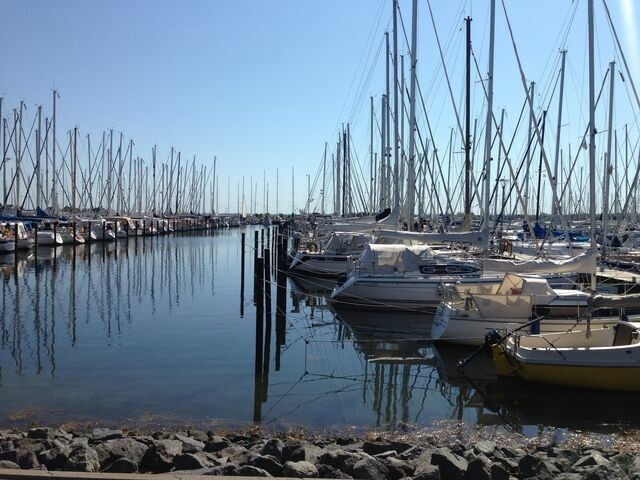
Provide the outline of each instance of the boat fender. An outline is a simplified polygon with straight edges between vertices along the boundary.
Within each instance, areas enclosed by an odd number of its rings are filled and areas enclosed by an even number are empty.
[[[307,246],[307,250],[311,253],[315,253],[318,252],[318,247],[317,243],[313,242],[308,242]]]

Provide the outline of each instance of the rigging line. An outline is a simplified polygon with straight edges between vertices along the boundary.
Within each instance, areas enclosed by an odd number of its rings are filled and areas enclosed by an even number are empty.
[[[574,160],[569,171],[567,179],[566,179],[564,188],[561,190],[561,194],[559,198],[560,202],[561,202],[572,177],[573,171],[576,165],[579,158],[581,152],[582,146],[586,141],[586,138],[589,133],[590,126],[587,123],[587,127],[586,127],[580,143],[581,147],[578,147]],[[605,73],[601,87],[595,102],[596,108],[602,96],[608,75],[609,69]],[[561,213],[561,210],[558,211]]]
[[[367,42],[369,46],[369,53],[365,56],[369,59],[373,44],[373,40],[378,31],[385,5],[385,1],[381,1],[377,15],[368,37]],[[338,117],[341,118],[346,109],[347,102],[355,84],[357,75],[354,75],[351,81],[341,108]],[[365,53],[366,49],[363,49],[358,64],[358,68],[363,67],[362,75],[364,75]],[[339,131],[340,121],[338,121],[331,136]],[[358,96],[357,91],[356,92],[354,103],[355,103]],[[362,84],[362,77],[359,83]]]
[[[522,86],[525,91],[530,108],[533,106],[531,97],[526,86],[526,81],[523,68],[520,59],[517,49],[513,32],[507,12],[504,0],[500,0],[502,5],[512,44],[516,58],[521,79]],[[552,179],[552,173],[544,147],[539,127],[538,127],[537,123],[534,123],[536,137],[540,146],[540,152],[544,161],[545,166],[549,180]],[[552,201],[557,211],[560,211],[560,205],[557,193],[557,179],[553,179],[551,182],[552,194]],[[562,226],[565,231],[568,231],[568,226],[563,215],[560,215],[560,219]]]
[[[378,48],[369,68],[366,78],[362,82],[362,87],[354,100],[353,105],[348,117],[350,123],[352,123],[354,118],[356,118],[365,104],[364,99],[367,95],[368,87],[370,84],[383,48],[384,41],[381,38]]]
[[[449,76],[448,70],[445,63],[441,45],[432,9],[430,0],[427,0],[427,5],[428,7],[432,25],[436,40],[443,70],[445,76],[449,94],[455,115],[462,143],[466,145],[466,140],[458,110],[453,94],[451,83]]]
[[[559,45],[558,50],[566,49],[566,42],[574,20],[580,2],[576,1],[571,3],[562,23],[560,29],[553,44]],[[541,72],[540,78],[544,78],[546,70],[550,68],[553,72],[556,68],[549,67],[549,63],[552,59],[552,55],[549,55],[545,64]]]

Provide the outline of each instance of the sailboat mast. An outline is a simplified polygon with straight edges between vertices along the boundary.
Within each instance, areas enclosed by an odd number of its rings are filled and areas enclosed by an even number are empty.
[[[401,199],[400,194],[399,163],[399,122],[398,91],[398,47],[397,16],[398,4],[397,0],[393,0],[393,66],[394,88],[394,134],[393,138],[394,164],[394,173],[393,177],[394,191],[394,208],[399,208]]]
[[[609,210],[610,171],[611,169],[612,142],[613,124],[613,103],[614,95],[615,73],[615,62],[611,61],[610,64],[610,91],[608,119],[607,144],[607,150],[605,158],[604,185],[604,190],[602,210],[603,234],[602,254],[604,255],[606,250],[608,228]]]
[[[326,176],[326,168],[327,146],[327,142],[325,142],[323,158],[323,173],[322,194],[322,198],[321,211],[323,215],[325,212],[325,198]],[[277,212],[277,189],[276,191],[276,214]]]
[[[41,149],[42,141],[42,107],[40,104],[38,107],[38,127],[36,133],[36,207],[42,207],[41,202],[41,157],[42,147]]]
[[[412,35],[411,40],[410,91],[409,145],[409,151],[407,181],[407,225],[412,226],[415,197],[414,191],[415,187],[415,172],[414,167],[416,151],[415,141],[416,119],[416,86],[417,80],[416,76],[417,56],[417,0],[413,0],[412,7]]]
[[[493,78],[494,58],[495,36],[495,0],[491,0],[490,21],[489,63],[488,72],[487,95],[487,110],[485,140],[485,192],[484,205],[483,230],[489,231],[490,209],[491,167],[492,122],[493,116]],[[487,254],[490,240],[487,234]]]
[[[595,122],[595,91],[594,68],[594,29],[593,6],[593,0],[588,0],[588,47],[589,69],[588,73],[589,91],[589,192],[590,198],[589,202],[591,230],[591,248],[595,250],[597,246],[596,241],[596,206],[595,189],[596,185],[595,144],[596,131]],[[591,288],[595,293],[596,284],[595,271],[591,278]]]
[[[558,179],[558,169],[560,148],[561,126],[562,122],[563,104],[564,83],[565,75],[565,63],[567,50],[563,49],[561,52],[561,63],[559,99],[558,116],[556,134],[555,159],[554,164],[554,176],[556,183]],[[556,215],[558,212],[554,201],[552,204],[552,215]]]
[[[56,152],[57,148],[56,125],[56,98],[58,94],[57,90],[53,90],[53,106],[52,129],[53,140],[52,141],[52,168],[51,201],[52,211],[51,213],[55,215],[57,212],[57,205],[56,182]]]
[[[465,18],[466,28],[466,38],[467,42],[466,51],[465,93],[465,143],[464,147],[465,153],[464,202],[464,221],[463,228],[466,230],[470,229],[471,223],[471,187],[470,183],[471,167],[471,162],[470,158],[471,152],[470,113],[471,95],[470,88],[471,78],[470,80],[471,62],[471,17]]]
[[[77,165],[77,140],[78,128],[74,126],[73,137],[73,155],[72,162],[73,160],[72,176],[72,188],[71,186],[72,194],[72,217],[76,212],[76,187]]]
[[[370,191],[369,192],[369,209],[371,214],[374,210],[374,192],[375,188],[374,175],[375,170],[374,163],[373,140],[374,142],[374,110],[373,95],[370,98],[370,162],[369,169],[370,173],[369,184]]]

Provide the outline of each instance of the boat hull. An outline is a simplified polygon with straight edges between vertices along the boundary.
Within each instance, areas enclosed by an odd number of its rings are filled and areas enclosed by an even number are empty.
[[[434,313],[443,298],[443,285],[451,282],[470,283],[500,283],[502,276],[471,277],[449,276],[419,277],[398,275],[385,277],[375,276],[359,276],[348,278],[343,285],[336,287],[331,297],[332,302],[340,303],[343,307],[385,309],[394,310],[398,308],[417,309]]]
[[[554,334],[510,336],[492,345],[492,355],[498,376],[516,376],[528,382],[579,388],[618,391],[640,391],[640,345],[637,341],[637,323],[618,322],[616,326],[603,326],[590,330],[589,336],[586,329]]]

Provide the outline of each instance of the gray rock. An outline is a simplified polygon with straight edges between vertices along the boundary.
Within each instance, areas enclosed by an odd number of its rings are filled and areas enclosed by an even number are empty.
[[[149,447],[142,443],[131,438],[119,438],[121,439],[108,440],[95,447],[97,453],[99,458],[101,469],[103,469],[117,460],[123,458],[125,458],[136,464],[136,472],[144,455]]]
[[[451,452],[444,447],[433,452],[431,458],[431,463],[439,467],[441,476],[443,480],[462,480],[465,472],[468,466],[468,462],[463,458]]]
[[[109,440],[118,439],[123,437],[123,433],[122,430],[115,430],[104,428],[95,428],[92,432],[92,439],[96,442],[103,442]]]
[[[473,448],[476,453],[477,454],[481,453],[487,456],[487,457],[491,457],[494,453],[496,447],[495,443],[489,441],[481,440],[474,444]]]
[[[433,465],[429,465],[422,468],[420,473],[414,476],[413,475],[413,480],[441,480],[440,470],[437,466]]]
[[[290,441],[285,442],[283,449],[282,456],[282,461],[298,461],[307,460],[305,451],[303,446],[301,442],[297,441]]]
[[[269,455],[262,455],[253,453],[255,454],[250,455],[248,463],[253,466],[266,471],[271,475],[275,477],[283,476],[284,469],[283,465],[279,462],[275,456]]]
[[[519,466],[520,474],[525,478],[536,476],[549,476],[553,477],[561,473],[559,468],[552,462],[543,456],[538,457],[533,455],[527,454],[520,459]]]
[[[75,447],[71,452],[70,456],[64,464],[63,469],[68,471],[97,472],[100,470],[100,464],[97,452],[92,448],[80,445]]]
[[[66,462],[71,453],[71,448],[58,441],[54,441],[58,444],[53,448],[39,452],[38,454],[38,461],[49,470],[61,470]]]
[[[185,453],[194,453],[204,451],[205,443],[194,439],[187,436],[179,435],[181,434],[175,434],[175,439],[183,443],[182,451]]]
[[[17,463],[18,459],[18,452],[16,449],[4,452],[0,452],[0,461],[8,461],[13,463]]]
[[[263,455],[271,455],[277,459],[281,461],[282,457],[284,447],[284,443],[281,439],[277,438],[272,438],[267,441],[259,452]]]
[[[40,467],[40,463],[35,453],[31,451],[25,450],[18,450],[18,454],[17,461],[18,465],[23,469],[34,469]]]
[[[174,457],[173,463],[173,467],[178,470],[192,470],[208,468],[214,465],[202,451],[201,453],[185,453],[179,454]]]
[[[205,441],[204,451],[209,452],[218,452],[232,445],[230,441],[226,438],[217,436],[212,436],[206,443]]]
[[[387,441],[365,441],[362,447],[362,451],[372,456],[380,454],[384,452],[391,451],[395,451],[398,453],[402,453],[411,448],[411,445],[403,442]]]
[[[2,439],[4,440],[0,440],[0,453],[15,450],[14,443],[10,440]]]
[[[236,469],[236,475],[240,476],[255,477],[273,477],[268,472],[262,469],[249,465],[243,465]]]
[[[556,476],[554,480],[581,480],[582,476],[581,475],[577,473],[573,473],[565,472],[566,473],[562,473],[557,476]]]
[[[140,467],[140,471],[147,471],[155,473],[161,473],[170,471],[173,466],[173,461],[176,455],[182,454],[182,442],[175,440],[157,440],[152,446],[148,448],[141,460]]]
[[[101,469],[102,472],[111,473],[138,473],[138,463],[133,461],[128,458],[119,458],[114,461]]]
[[[423,445],[416,445],[403,452],[398,455],[399,458],[407,460],[413,460],[423,455],[427,451],[431,451]],[[430,456],[429,458],[429,464],[430,462]]]
[[[518,462],[514,459],[501,456],[495,456],[493,459],[494,464],[499,466],[511,474],[518,472],[519,468]]]
[[[602,465],[609,465],[610,461],[607,459],[600,453],[595,450],[587,455],[583,456],[572,465],[572,470],[578,470],[592,467]]]
[[[318,472],[318,478],[335,479],[352,479],[353,477],[347,474],[336,468],[329,465],[322,464],[317,466]]]
[[[414,475],[415,471],[415,466],[408,461],[397,458],[390,457],[385,459],[385,464],[389,469],[391,474],[392,470],[403,473],[398,478]]]
[[[371,457],[359,460],[353,467],[353,476],[360,479],[371,480],[386,479],[389,472],[389,469],[380,461]]]
[[[491,480],[491,476],[490,469],[488,468],[483,460],[479,458],[474,458],[476,459],[471,460],[468,465],[463,477],[466,480]]]
[[[510,476],[509,472],[504,468],[500,465],[496,463],[493,463],[490,468],[491,480],[509,480]]]
[[[234,462],[240,465],[247,463],[249,455],[249,451],[245,447],[238,445],[233,445],[216,452],[216,456],[219,458],[227,457],[229,462]]]
[[[16,463],[11,461],[5,460],[0,460],[0,468],[5,469],[20,469],[20,466]]]
[[[188,436],[200,442],[205,443],[209,441],[209,437],[206,432],[205,432],[198,430],[189,430],[188,432]]]
[[[55,437],[55,433],[53,429],[48,427],[42,428],[34,428],[30,429],[27,433],[27,438],[31,439],[48,440],[53,440]]]
[[[625,480],[629,478],[620,468],[620,467],[614,464],[601,464],[593,467],[582,473],[582,480]]]
[[[284,466],[285,476],[295,477],[300,478],[318,478],[318,471],[315,465],[308,461],[303,460],[301,461],[287,461]]]

